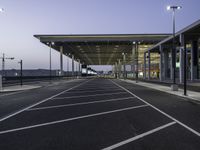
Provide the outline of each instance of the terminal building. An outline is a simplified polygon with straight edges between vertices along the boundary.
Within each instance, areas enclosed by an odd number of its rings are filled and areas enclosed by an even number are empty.
[[[74,71],[74,61],[79,62],[79,72],[81,72],[81,66],[94,65],[113,65],[113,75],[117,78],[139,78],[147,80],[157,79],[157,80],[170,82],[173,78],[172,53],[173,38],[172,34],[95,34],[90,35],[34,35],[34,37],[38,38],[42,43],[56,50],[60,53],[60,71],[62,75],[63,69],[63,55],[69,56],[72,60],[72,76]],[[175,34],[175,52],[176,56],[174,60],[176,64],[175,73],[175,77],[178,82],[181,83],[183,82],[183,74],[184,70],[183,63],[183,54],[186,50],[186,62],[187,79],[193,81],[194,81],[200,78],[200,19],[192,24],[183,29],[179,31]]]

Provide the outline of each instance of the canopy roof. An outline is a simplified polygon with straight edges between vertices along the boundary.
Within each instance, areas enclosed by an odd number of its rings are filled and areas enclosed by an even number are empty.
[[[169,37],[169,34],[99,34],[93,35],[95,34],[91,35],[34,35],[34,37],[38,38],[42,43],[48,46],[49,46],[48,43],[52,42],[56,43],[51,47],[54,49],[58,51],[60,51],[60,46],[63,46],[63,54],[69,56],[70,58],[73,54],[76,59],[80,59],[80,60],[82,64],[93,65],[113,65],[117,60],[122,58],[122,53],[126,53],[128,57],[127,56],[128,61],[131,60],[131,56],[133,43],[134,41],[138,41],[143,45],[150,45],[155,44],[159,42],[168,37]]]

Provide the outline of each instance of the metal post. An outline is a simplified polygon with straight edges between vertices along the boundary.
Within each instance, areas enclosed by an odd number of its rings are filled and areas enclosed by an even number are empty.
[[[172,54],[172,60],[173,74],[173,84],[176,84],[176,55],[175,40],[175,9],[173,9],[173,39]]]
[[[6,76],[5,75],[5,54],[3,52],[2,63],[2,77]]]
[[[5,72],[5,59],[8,59],[13,60],[15,58],[13,57],[5,57],[5,54],[3,52],[3,57],[0,57],[1,60],[2,58],[2,77],[6,75]]]
[[[19,63],[20,65],[20,85],[22,86],[23,85],[23,81],[22,76],[23,76],[22,72],[23,62],[21,59]]]

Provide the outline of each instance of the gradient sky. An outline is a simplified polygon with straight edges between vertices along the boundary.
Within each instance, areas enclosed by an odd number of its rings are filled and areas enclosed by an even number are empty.
[[[181,5],[183,8],[176,13],[176,30],[179,30],[200,19],[200,12],[199,8],[200,4],[200,0],[0,0],[0,7],[4,8],[5,12],[0,14],[0,56],[4,53],[9,57],[14,56],[16,59],[12,61],[10,60],[6,61],[6,68],[9,69],[13,68],[18,69],[19,67],[18,60],[23,59],[25,69],[49,68],[49,48],[42,44],[32,36],[35,34],[116,34],[125,33],[129,34],[144,33],[172,33],[172,16],[170,12],[166,11],[166,5]],[[59,53],[53,50],[52,57],[52,66],[55,70],[59,68]],[[66,70],[67,59],[64,59],[64,70]]]

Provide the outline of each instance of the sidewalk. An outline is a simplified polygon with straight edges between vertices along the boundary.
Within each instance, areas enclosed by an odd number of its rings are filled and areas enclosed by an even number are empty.
[[[15,85],[13,86],[3,87],[0,91],[1,92],[12,92],[17,91],[28,90],[38,88],[42,87],[41,86],[35,85],[21,85],[23,86],[19,85]]]
[[[63,84],[71,82],[78,80],[82,80],[80,79],[67,79],[69,80],[64,79],[62,80],[52,80],[51,82],[47,81],[38,81],[33,84],[33,82],[25,83],[27,84],[20,86],[22,85],[12,85],[3,87],[1,91],[0,89],[0,93],[7,92],[13,92],[17,91],[28,90],[42,87],[49,86],[55,86],[59,84],[63,83]]]
[[[120,80],[125,82],[134,84],[146,87],[157,90],[171,94],[187,98],[197,101],[199,101],[200,103],[200,93],[198,92],[191,91],[187,90],[187,96],[183,95],[183,93],[184,93],[182,89],[178,88],[180,89],[177,91],[171,91],[171,88],[168,86],[161,85],[150,83],[140,81],[139,80],[137,84],[136,81],[131,80],[127,79],[126,80],[122,79],[120,79]]]

